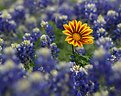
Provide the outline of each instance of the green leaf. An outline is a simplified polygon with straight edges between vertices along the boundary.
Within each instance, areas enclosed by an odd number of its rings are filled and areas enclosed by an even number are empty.
[[[78,65],[82,67],[84,67],[84,66],[89,64],[90,57],[85,55],[84,56],[77,53],[73,53],[75,54],[72,56],[74,56],[73,61],[75,61],[76,65]]]

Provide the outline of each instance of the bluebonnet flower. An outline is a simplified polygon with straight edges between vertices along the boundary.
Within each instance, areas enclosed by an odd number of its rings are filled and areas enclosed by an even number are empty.
[[[49,72],[55,68],[56,61],[52,58],[51,54],[51,50],[50,50],[47,48],[41,48],[41,49],[37,51],[37,58],[35,62],[35,66],[34,66],[33,70],[38,71],[45,72]]]
[[[86,18],[91,19],[89,20],[93,22],[94,19],[96,19],[96,15],[97,9],[96,4],[92,2],[93,3],[86,2],[84,8],[85,8],[84,11],[85,12],[84,15],[85,13],[84,18]]]
[[[0,45],[0,65],[2,62],[2,47]]]
[[[16,5],[12,12],[11,11],[12,18],[17,24],[24,23],[25,19],[25,15],[26,13],[24,7],[21,5]],[[12,9],[11,8],[11,10],[12,10]]]
[[[38,28],[34,28],[31,33],[25,33],[22,39],[24,40],[28,40],[32,43],[34,43],[38,40],[39,40],[41,36],[41,32]]]
[[[93,23],[97,23],[100,27],[104,27],[106,23],[105,17],[103,15],[99,15],[95,22]]]
[[[120,39],[121,35],[121,23],[119,23],[116,28],[112,33],[112,38],[113,40],[117,40]]]
[[[93,2],[87,2],[85,1],[80,3],[76,5],[75,4],[74,11],[75,15],[78,20],[80,18],[84,20],[86,19],[86,21],[91,23],[92,22],[97,18],[97,10],[96,3],[92,1]]]
[[[52,70],[51,72],[53,73],[51,73],[54,77],[50,80],[49,81],[50,86],[51,84],[50,89],[54,94],[55,94],[59,96],[67,95],[68,96],[84,96],[90,94],[88,93],[93,93],[95,88],[94,87],[95,83],[94,85],[93,81],[90,81],[92,80],[88,78],[88,75],[86,69],[82,68],[79,68],[81,67],[74,65],[76,66],[71,66],[69,62],[69,65],[64,63],[62,63],[57,66],[59,66],[57,70]],[[71,67],[71,71],[70,69]]]
[[[48,22],[43,20],[42,20],[40,25],[41,25],[42,28],[45,28],[48,24]]]
[[[25,33],[22,39],[24,40],[28,40],[32,41],[32,38],[30,33]]]
[[[49,49],[51,42],[51,40],[48,35],[42,35],[40,38],[40,42],[42,47],[48,47]]]
[[[51,0],[46,0],[42,1],[44,0],[39,0],[39,7],[41,8],[45,8],[49,5],[52,5],[54,0],[49,1]],[[54,3],[55,3],[55,2],[54,1]]]
[[[5,42],[1,37],[0,39],[0,45],[2,49],[5,47]]]
[[[26,65],[32,61],[34,60],[34,49],[33,42],[32,44],[29,40],[25,40],[20,44],[19,45],[16,49],[17,50],[16,54],[20,61],[21,62]]]
[[[56,5],[53,5],[53,7],[49,6],[46,8],[46,12],[47,13],[43,14],[42,19],[49,21],[54,21],[56,16],[58,15],[57,10],[58,9]]]
[[[94,92],[97,90],[99,89],[94,89],[99,87],[95,87],[95,83],[91,80],[88,73],[87,74],[88,71],[84,68],[81,67],[77,65],[75,65],[72,67],[71,78],[73,86],[72,92],[74,93],[72,93],[73,95],[71,96],[75,95],[73,96],[84,96]]]
[[[75,95],[71,94],[70,90],[68,90],[72,88],[68,85],[71,85],[71,82],[69,78],[69,68],[65,62],[64,64],[60,64],[57,66],[61,65],[60,66],[58,70],[52,69],[54,70],[51,70],[50,74],[49,74],[45,72],[46,73],[39,72],[39,70],[37,71],[35,71],[31,73],[30,74],[27,78],[21,79],[16,83],[14,85],[12,88],[13,88],[14,92],[13,92],[15,96],[27,96],[25,95],[34,96],[32,95],[40,96],[41,94],[45,96],[55,95],[59,96],[64,95],[70,96],[74,96]],[[65,66],[62,66],[63,65]]]
[[[92,79],[95,79],[100,85],[101,86],[107,86],[108,85],[110,81],[108,77],[112,74],[112,66],[114,62],[111,61],[113,61],[112,58],[112,54],[104,48],[102,47],[100,47],[96,50],[95,50],[94,54],[91,60],[90,59],[90,64],[92,64],[93,68],[89,70],[91,71],[89,73],[92,77]]]
[[[113,1],[111,0],[102,0],[104,1],[100,0],[98,1],[96,1],[96,5],[98,12],[97,10],[98,14],[102,13],[102,14],[106,15],[107,13],[110,9],[115,10],[116,8],[116,6],[114,6],[116,2],[117,4],[118,0]],[[103,10],[103,11],[102,12],[102,10]]]
[[[94,31],[93,35],[95,36],[95,39],[97,39],[101,37],[102,35],[104,37],[109,36],[114,40],[116,40],[116,36],[117,37],[119,36],[117,34],[121,33],[116,30],[117,28],[116,24],[117,25],[120,24],[120,19],[119,21],[120,16],[119,15],[117,7],[115,10],[114,6],[111,5],[115,5],[113,3],[113,2],[108,1],[100,2],[102,1],[98,2],[97,3],[97,10],[99,8],[100,9],[102,5],[100,5],[102,3],[107,2],[107,7],[109,7],[109,6],[111,7],[107,10],[108,9],[104,10],[104,13],[101,13],[102,11],[99,13],[98,14],[97,20],[94,20],[93,25],[94,23],[93,27]],[[98,33],[100,28],[101,30],[103,28],[105,31],[104,32],[100,34]],[[110,5],[108,5],[109,3]],[[98,5],[99,3],[99,6]]]
[[[48,35],[42,35],[40,38],[40,43],[41,47],[46,48],[46,47],[50,49],[51,51],[51,53],[54,59],[57,59],[59,51],[60,51],[56,44],[57,43],[52,43],[51,40]]]
[[[93,96],[110,96],[108,91],[104,89],[101,90],[93,94]],[[113,94],[113,96],[114,96],[114,95]]]
[[[48,91],[48,84],[47,80],[49,79],[46,79],[47,77],[46,73],[45,75],[39,72],[32,72],[27,78],[21,79],[13,85],[12,89],[15,90],[13,92],[14,96],[39,96],[43,95],[46,96],[50,96],[50,94],[51,96],[50,91]]]
[[[82,11],[81,10],[84,10],[84,3],[81,3],[81,4],[80,3],[79,4],[75,4],[75,6],[74,6],[74,13],[77,19],[79,19],[81,16],[80,15]],[[82,4],[82,6],[81,5]],[[81,7],[80,6],[81,6]]]
[[[49,24],[48,23],[45,27],[46,34],[50,37],[51,42],[53,42],[55,39],[55,35],[53,31],[53,27]]]
[[[51,5],[52,7],[53,3],[56,3],[52,0],[51,1],[49,0],[43,0],[45,1],[41,0],[35,0],[37,1],[29,0],[25,0],[27,1],[23,1],[25,2],[23,3],[25,7],[26,8],[27,8],[30,14],[37,14],[44,11],[42,10],[44,9],[48,6]],[[40,11],[40,9],[41,9],[41,10]]]
[[[58,3],[60,6],[64,3],[66,2],[63,0],[58,0]]]
[[[107,35],[107,30],[105,29],[106,23],[106,21],[104,17],[105,16],[99,15],[96,20],[94,20],[93,32],[94,38],[95,36],[95,40],[96,40],[103,36],[104,37],[108,36]]]
[[[109,91],[109,96],[119,96],[120,93],[121,95],[120,89],[121,91],[121,87],[119,85],[121,82],[121,77],[120,79],[121,75],[121,59],[112,66],[113,72],[108,78],[110,78],[110,85],[111,89]]]
[[[5,35],[6,35],[7,37],[8,33],[13,32],[15,32],[16,24],[14,20],[13,21],[11,15],[6,11],[8,10],[4,10],[2,13],[1,15],[0,13],[0,32],[1,32]]]
[[[99,28],[97,31],[98,38],[105,37],[106,37],[107,33],[105,29],[103,28]]]
[[[16,33],[19,38],[19,34],[22,38],[21,34],[22,35],[28,32],[28,28],[27,27],[23,25],[19,25],[16,30],[17,33]]]
[[[65,15],[59,15],[56,19],[55,17],[55,21],[57,28],[63,29],[63,26],[61,26],[67,23],[67,21],[68,17]]]
[[[26,15],[26,19],[25,23],[26,21],[25,25],[29,31],[34,30],[32,29],[36,28],[37,24],[37,21],[35,17],[28,14]]]
[[[61,15],[65,15],[69,18],[68,19],[70,18],[71,20],[73,16],[73,7],[69,6],[69,4],[65,3],[61,5],[62,6],[58,8],[58,13]],[[71,14],[71,15],[70,16],[70,14]]]
[[[107,50],[111,49],[114,45],[112,39],[108,37],[101,37],[96,41],[96,45],[99,47],[102,47]]]
[[[38,28],[34,28],[32,31],[31,36],[33,42],[36,42],[41,36],[41,32]]]
[[[59,49],[55,43],[52,43],[50,46],[51,51],[53,58],[57,58],[59,54],[58,54],[60,50]]]
[[[72,92],[73,85],[70,73],[70,68],[69,63],[62,62],[58,64],[58,69],[56,70],[52,70],[51,72],[52,76],[53,76],[51,80],[49,80],[48,84],[49,82],[49,90],[50,90],[52,94],[59,96],[64,96],[62,95],[66,96],[64,95],[70,96],[74,96],[74,94]]]
[[[119,48],[114,47],[110,50],[112,50],[112,55],[115,57],[114,62],[117,62],[121,57],[121,49]]]
[[[27,8],[30,14],[35,14],[38,10],[39,12],[39,0],[35,0],[37,1],[35,2],[32,0],[25,0],[23,4],[25,7],[26,8]]]
[[[6,47],[2,49],[1,59],[1,63],[4,64],[8,59],[9,61],[9,59],[13,61],[14,63],[19,64],[19,60],[16,55],[16,50],[15,50],[11,47]]]
[[[6,60],[4,64],[0,65],[0,86],[1,84],[0,89],[0,96],[6,96],[4,95],[8,94],[12,95],[12,90],[11,92],[12,88],[11,89],[12,85],[13,84],[19,80],[21,77],[22,79],[25,74],[25,72],[22,66],[20,65],[22,64],[17,65],[19,64],[16,65],[16,63],[10,59],[9,59],[7,60]]]
[[[110,32],[116,28],[114,27],[118,24],[117,20],[118,22],[118,17],[119,15],[117,11],[113,10],[109,10],[107,13],[106,18],[105,16],[107,23],[106,24],[106,28],[108,32]]]

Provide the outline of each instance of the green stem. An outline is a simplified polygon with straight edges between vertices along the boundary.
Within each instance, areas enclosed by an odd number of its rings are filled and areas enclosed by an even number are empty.
[[[73,44],[72,47],[72,53],[74,62],[76,62],[75,59],[75,52]]]
[[[74,47],[72,44],[72,54],[74,55],[75,54]]]

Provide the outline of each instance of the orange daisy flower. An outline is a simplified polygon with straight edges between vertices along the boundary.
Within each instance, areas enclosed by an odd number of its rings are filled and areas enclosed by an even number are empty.
[[[78,46],[83,47],[83,44],[93,44],[93,40],[94,38],[89,34],[91,34],[93,30],[86,24],[82,24],[82,22],[80,21],[76,22],[78,21],[74,20],[73,21],[69,21],[69,23],[68,24],[64,24],[63,26],[65,30],[63,32],[66,36],[67,34],[67,38],[64,40],[66,41],[70,44],[72,44],[74,46]]]

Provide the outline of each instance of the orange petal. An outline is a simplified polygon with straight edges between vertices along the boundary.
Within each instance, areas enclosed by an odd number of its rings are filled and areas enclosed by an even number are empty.
[[[71,32],[72,32],[70,28],[67,24],[64,24],[63,26],[65,30],[67,30]]]
[[[80,21],[78,21],[78,23],[76,27],[76,32],[79,32],[81,29],[82,22]]]
[[[88,24],[83,24],[80,29],[79,31],[82,35],[82,32],[88,28],[87,25]]]
[[[77,43],[79,47],[83,47],[83,45],[79,40]]]
[[[74,40],[73,44],[72,42],[73,46],[77,46],[77,44],[78,46],[77,41]]]
[[[64,40],[67,41],[72,40],[72,36],[66,36],[68,37]]]
[[[66,35],[71,36],[73,34],[69,31],[67,30],[63,30],[65,31],[61,31]]]
[[[83,39],[82,42],[84,44],[93,44],[94,43],[93,39]]]
[[[95,38],[89,35],[86,36],[83,36],[82,39],[93,39]]]
[[[71,22],[73,23],[75,32],[76,32],[77,22],[78,21],[74,20]]]
[[[92,33],[94,31],[92,29],[89,29],[85,30],[82,34],[82,36],[86,36]]]
[[[77,21],[75,20],[73,20],[74,26],[77,26]]]
[[[70,27],[72,34],[74,32],[74,28],[73,24],[71,24],[70,20],[69,23],[69,27]]]
[[[70,28],[71,27],[73,33],[75,30],[75,28],[74,23],[70,21],[69,24]]]
[[[73,44],[74,40],[72,39],[73,40],[68,40],[69,45],[70,44]]]

